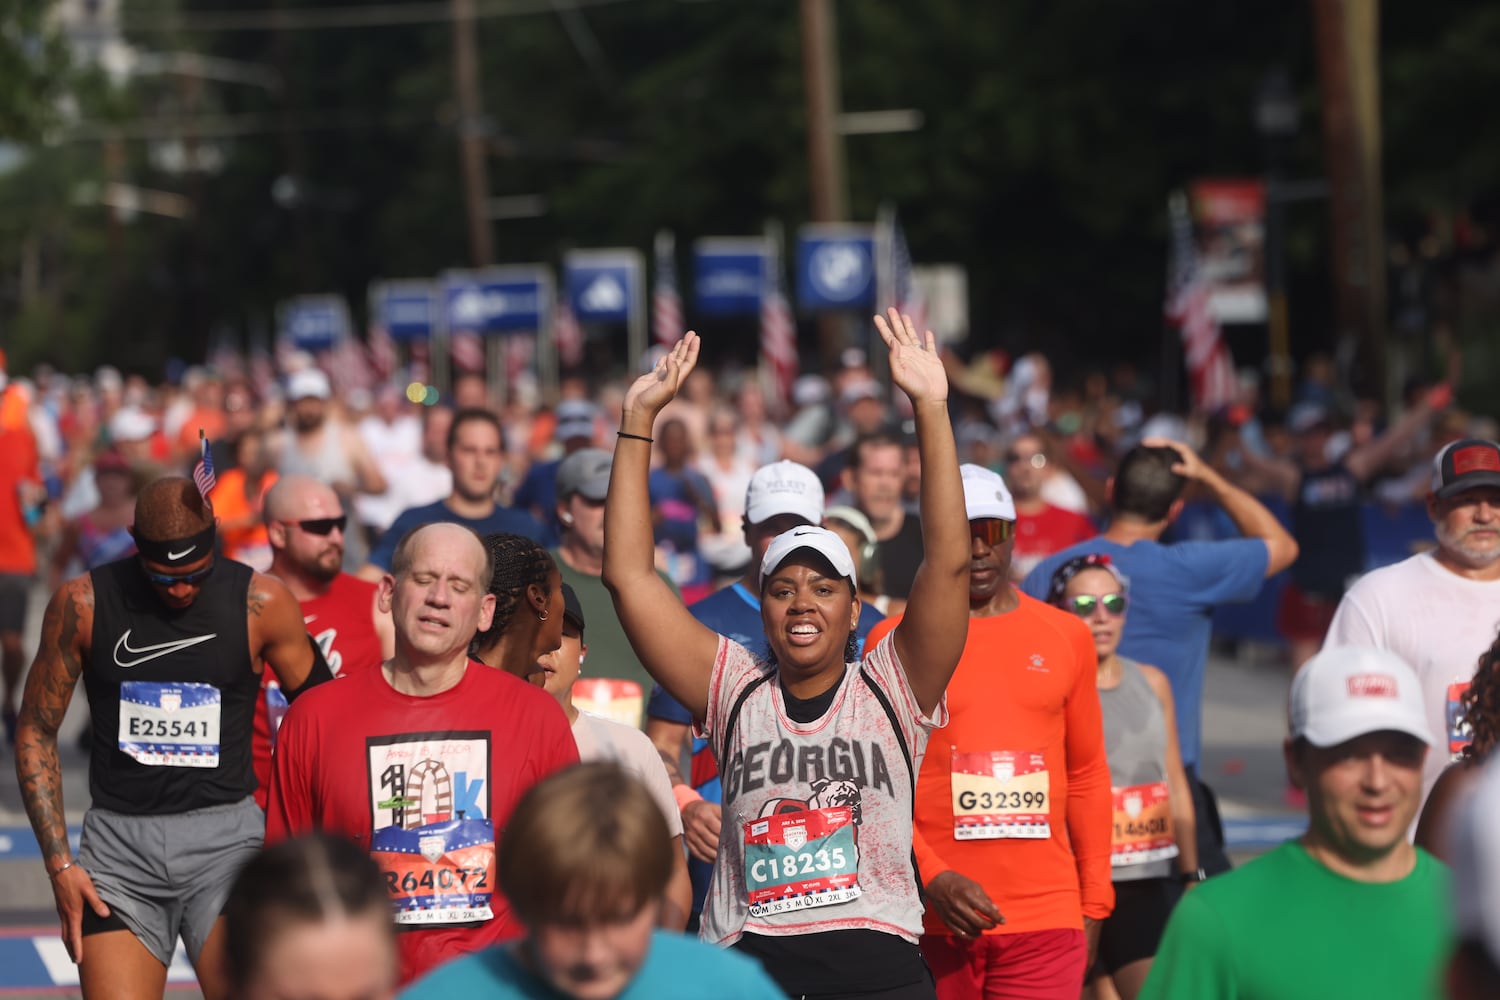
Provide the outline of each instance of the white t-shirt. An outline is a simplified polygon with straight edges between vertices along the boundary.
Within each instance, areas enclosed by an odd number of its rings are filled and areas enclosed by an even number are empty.
[[[919,707],[889,635],[866,652],[863,661],[850,664],[824,716],[808,724],[788,717],[775,669],[737,643],[721,636],[710,686],[706,720],[700,733],[714,749],[723,788],[723,815],[719,851],[702,916],[702,939],[731,946],[746,932],[775,937],[849,929],[867,929],[898,935],[915,944],[922,931],[922,911],[912,861],[913,780],[920,767],[931,729],[948,723],[946,699],[928,717]],[[728,739],[727,759],[722,745],[736,703],[750,685]],[[882,699],[894,714],[900,732],[893,725]]]
[[[581,761],[607,761],[615,763],[641,780],[661,808],[672,836],[683,835],[681,818],[666,769],[654,745],[642,731],[584,711],[580,712],[572,728]]]
[[[1442,566],[1431,553],[1423,553],[1365,575],[1348,590],[1337,608],[1323,648],[1352,645],[1377,647],[1396,653],[1412,667],[1421,681],[1428,720],[1435,742],[1424,763],[1424,798],[1453,755],[1467,740],[1451,728],[1450,713],[1475,672],[1479,656],[1494,642],[1500,617],[1500,581],[1478,581],[1457,575]]]

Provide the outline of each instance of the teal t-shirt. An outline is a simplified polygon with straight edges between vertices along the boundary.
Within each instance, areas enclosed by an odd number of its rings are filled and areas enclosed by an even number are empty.
[[[1238,869],[1212,879],[1187,893],[1173,911],[1140,1000],[1328,1000],[1335,997],[1357,997],[1361,1000],[1418,1000],[1443,996],[1442,971],[1454,941],[1448,906],[1448,867],[1420,849],[1413,873],[1395,883],[1361,883],[1336,874],[1312,858],[1299,842],[1291,841]]]
[[[679,934],[657,930],[653,935],[647,958],[632,981],[615,1000],[699,1000],[708,995],[720,1000],[785,1000],[785,996],[753,960]],[[482,997],[493,1000],[569,1000],[520,964],[512,944],[488,948],[442,965],[401,993],[401,1000],[452,1000],[464,997]]]

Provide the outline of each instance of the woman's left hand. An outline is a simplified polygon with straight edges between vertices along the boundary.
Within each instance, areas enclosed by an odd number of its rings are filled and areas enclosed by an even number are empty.
[[[631,385],[624,398],[623,409],[624,414],[641,414],[653,419],[660,410],[674,398],[687,376],[695,367],[699,353],[700,339],[694,331],[688,331],[658,362],[652,370],[641,376]]]
[[[888,310],[889,320],[876,314],[874,321],[881,336],[890,349],[889,364],[893,382],[905,392],[914,404],[925,402],[944,402],[949,392],[947,375],[936,347],[935,336],[930,330],[925,333],[925,337],[919,336],[910,317],[892,308]]]

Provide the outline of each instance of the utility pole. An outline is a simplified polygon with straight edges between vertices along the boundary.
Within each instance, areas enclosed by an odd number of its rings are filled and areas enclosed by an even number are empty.
[[[842,136],[838,127],[840,107],[839,65],[834,0],[800,0],[804,74],[804,85],[806,93],[811,220],[816,223],[845,222],[848,213]],[[825,312],[818,318],[818,336],[821,359],[825,367],[834,366],[843,347],[845,328],[843,317]]]
[[[494,251],[489,219],[489,197],[483,116],[478,79],[478,62],[474,0],[451,0],[453,20],[454,68],[455,95],[458,107],[458,126],[460,153],[469,235],[471,264],[475,267],[488,267],[494,263]]]
[[[1399,371],[1385,371],[1385,273],[1378,75],[1379,0],[1315,0],[1314,9],[1322,90],[1325,151],[1329,174],[1332,233],[1332,264],[1340,345],[1353,344],[1366,388],[1392,394],[1389,377],[1399,378]]]

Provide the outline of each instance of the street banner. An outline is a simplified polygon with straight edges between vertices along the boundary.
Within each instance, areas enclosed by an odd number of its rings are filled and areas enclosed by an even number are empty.
[[[769,249],[764,238],[708,237],[694,242],[694,298],[697,311],[703,315],[718,317],[753,316],[759,312],[767,277]]]
[[[639,364],[646,351],[646,328],[643,255],[634,248],[608,248],[569,251],[564,257],[563,278],[564,300],[580,323],[622,323],[626,325],[628,366],[632,368]]]
[[[853,309],[868,311],[876,306],[876,259],[875,234],[869,225],[804,225],[799,231],[796,254],[796,283],[799,307],[805,312]]]
[[[432,282],[427,280],[398,280],[375,283],[370,292],[372,327],[382,327],[392,341],[405,344],[415,340],[426,340],[432,337],[439,323],[437,290]]]
[[[351,332],[350,314],[345,300],[340,295],[304,295],[283,302],[279,309],[278,324],[279,330],[278,343],[288,344],[294,349],[316,354],[331,349],[339,339]]]

